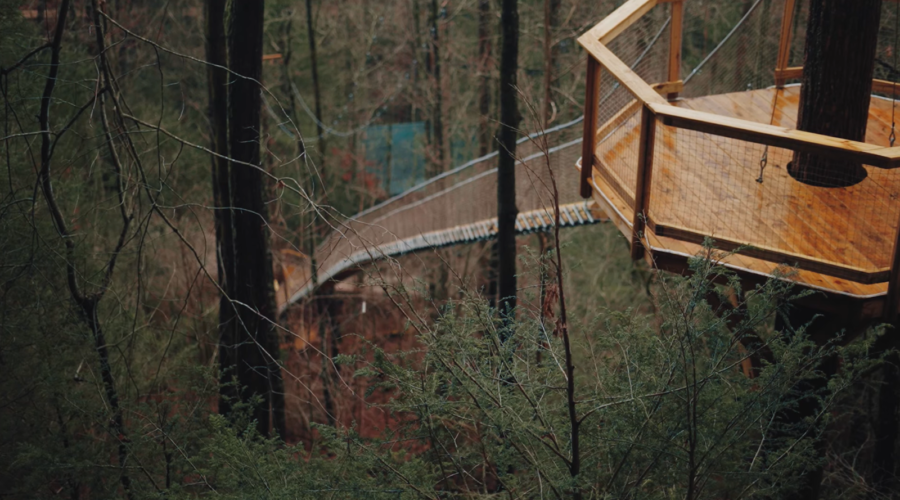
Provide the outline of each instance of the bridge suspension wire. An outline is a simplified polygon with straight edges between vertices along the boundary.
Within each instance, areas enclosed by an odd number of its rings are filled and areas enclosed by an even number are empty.
[[[747,11],[739,21],[729,32],[705,57],[691,72],[684,80],[685,85],[692,80],[694,76],[698,74],[702,69],[734,35],[746,22],[751,16],[763,0],[757,0]]]

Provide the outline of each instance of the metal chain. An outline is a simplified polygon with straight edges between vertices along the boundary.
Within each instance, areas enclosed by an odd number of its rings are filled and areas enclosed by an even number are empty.
[[[764,171],[767,165],[768,161],[768,150],[769,146],[766,144],[760,161],[760,165],[759,176],[756,180],[756,182],[762,184],[764,180]],[[776,87],[775,90],[769,124],[772,125],[774,121],[775,112],[776,112],[779,93],[782,90]]]
[[[896,70],[898,57],[898,40],[900,40],[900,3],[897,3],[895,7],[895,42],[892,48],[894,63],[892,69]],[[892,86],[892,115],[891,132],[889,138],[889,143],[890,147],[893,147],[896,139],[896,126],[895,119],[896,97],[896,89],[897,85],[895,82]]]

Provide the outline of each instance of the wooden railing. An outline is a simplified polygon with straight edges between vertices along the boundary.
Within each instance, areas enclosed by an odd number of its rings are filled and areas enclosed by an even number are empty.
[[[639,149],[634,201],[634,219],[632,225],[632,255],[636,260],[644,255],[642,235],[646,223],[653,177],[654,140],[658,120],[668,126],[775,147],[820,154],[885,169],[900,168],[900,147],[888,147],[848,140],[777,126],[676,107],[668,102],[678,96],[681,60],[683,7],[685,0],[629,0],[610,15],[579,38],[578,42],[587,52],[587,70],[580,192],[584,198],[592,195],[592,166],[597,164],[594,153],[600,136],[598,132],[599,93],[601,78],[612,78],[633,95],[641,114]],[[644,80],[607,47],[614,39],[658,5],[665,3],[671,4],[671,24],[668,57],[668,81],[654,86]],[[789,67],[791,25],[795,8],[795,0],[785,0],[779,51],[774,73],[777,85],[783,87],[785,80],[799,77],[803,68]],[[895,310],[900,282],[900,255],[897,248],[898,235],[894,235],[892,264],[888,275],[879,274],[879,282],[885,276],[889,284],[890,310]],[[893,83],[877,80],[873,88],[880,92],[900,92]],[[796,257],[785,253],[781,257],[797,262]],[[657,88],[667,88],[666,97],[661,96]],[[769,258],[778,259],[778,251]]]

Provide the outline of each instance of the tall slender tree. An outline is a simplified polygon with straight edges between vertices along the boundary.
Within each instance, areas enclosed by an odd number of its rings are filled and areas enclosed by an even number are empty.
[[[445,167],[444,129],[442,112],[443,108],[443,89],[441,71],[441,19],[443,10],[439,8],[439,0],[432,0],[430,14],[431,43],[432,47],[429,68],[432,74],[434,93],[434,98],[432,115],[434,156],[435,175],[443,171]]]
[[[318,157],[317,156],[319,173],[324,183],[325,173],[323,166],[325,150],[324,135],[322,124],[321,97],[318,68],[318,60],[315,35],[315,21],[312,14],[312,9],[311,0],[306,0],[305,4],[306,10],[308,40],[310,55],[311,71],[314,95],[315,118],[316,122]]]
[[[498,219],[498,286],[500,314],[508,325],[513,320],[517,299],[515,222],[518,215],[516,200],[516,146],[518,127],[521,119],[517,104],[518,38],[519,34],[517,0],[502,0],[501,21],[502,44],[500,66],[500,123],[498,132],[499,152],[497,183]]]
[[[491,14],[490,0],[479,0],[478,9],[478,69],[480,74],[479,91],[479,155],[484,156],[490,151],[491,135],[489,126],[491,98],[490,86],[491,56],[492,50],[490,12]]]
[[[229,251],[220,253],[227,276],[224,289],[228,295],[228,305],[220,310],[221,329],[220,364],[224,377],[235,377],[239,386],[223,385],[223,396],[220,400],[220,412],[230,415],[235,401],[249,402],[255,396],[262,400],[252,408],[258,431],[267,437],[275,433],[284,436],[284,399],[275,326],[275,305],[272,262],[268,236],[268,218],[264,195],[264,173],[260,163],[261,88],[264,5],[263,0],[231,0],[228,31],[228,58],[231,84],[228,96],[228,123],[230,159],[228,181],[225,197],[230,214],[232,235],[222,243],[231,247]]]
[[[233,239],[233,230],[232,211],[228,208],[230,201],[229,165],[227,160],[228,150],[228,135],[227,120],[228,110],[227,81],[227,41],[224,24],[226,0],[205,0],[206,59],[210,64],[207,68],[208,118],[210,126],[210,147],[218,156],[211,156],[212,189],[215,209],[214,214],[218,279],[221,287],[226,293],[220,295],[219,312],[219,337],[225,339],[234,320],[234,309],[229,302],[230,285],[235,278],[233,247],[230,243]],[[220,402],[220,408],[226,408],[228,403]]]
[[[542,109],[541,118],[544,122],[545,127],[551,121],[553,113],[552,85],[554,81],[555,72],[558,49],[553,40],[554,32],[557,27],[558,21],[558,13],[561,0],[544,0],[544,39],[543,43],[544,61],[543,89],[544,95],[542,102]]]

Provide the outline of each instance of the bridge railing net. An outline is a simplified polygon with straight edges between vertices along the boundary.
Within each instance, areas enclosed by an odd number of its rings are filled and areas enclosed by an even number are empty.
[[[363,262],[418,249],[427,246],[441,246],[442,242],[449,242],[446,232],[459,227],[495,219],[497,213],[496,152],[442,174],[412,189],[357,215],[334,223],[333,230],[317,249],[316,256],[319,282],[333,277],[345,270]],[[577,120],[546,132],[520,139],[516,154],[518,159],[516,181],[517,205],[520,213],[553,206],[554,200],[549,169],[553,172],[559,192],[559,204],[581,201],[578,191],[578,174],[575,164],[580,154],[580,124]],[[470,234],[477,238],[488,237],[482,228],[478,234]],[[307,283],[295,283],[301,290],[311,284]]]
[[[616,92],[622,95],[622,104],[613,116],[598,128],[595,148],[596,168],[600,175],[598,182],[607,184],[620,199],[630,208],[634,208],[635,191],[637,175],[642,103],[621,85]],[[608,191],[601,186],[601,191]]]

